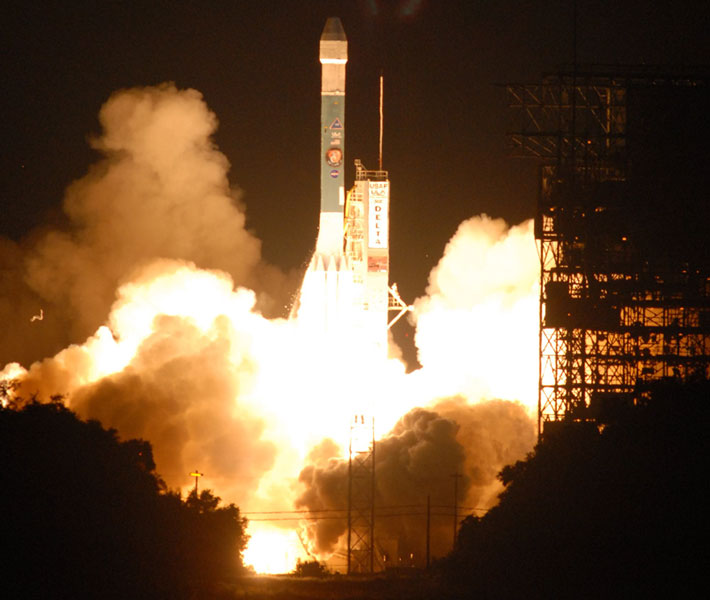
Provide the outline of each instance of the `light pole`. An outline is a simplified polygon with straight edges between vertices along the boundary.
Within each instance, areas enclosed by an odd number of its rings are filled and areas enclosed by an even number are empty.
[[[191,471],[190,476],[195,478],[195,495],[197,498],[198,492],[198,485],[199,477],[203,476],[204,474],[196,470],[192,472]]]
[[[453,519],[453,550],[457,549],[456,548],[456,544],[458,524],[458,507],[457,502],[458,498],[458,480],[463,476],[457,472],[450,476],[454,478],[454,486]]]

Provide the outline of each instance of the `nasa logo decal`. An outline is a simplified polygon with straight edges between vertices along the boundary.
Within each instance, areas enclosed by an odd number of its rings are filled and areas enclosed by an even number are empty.
[[[339,175],[339,171],[338,169],[334,169],[330,171],[330,174],[331,178],[337,178]]]

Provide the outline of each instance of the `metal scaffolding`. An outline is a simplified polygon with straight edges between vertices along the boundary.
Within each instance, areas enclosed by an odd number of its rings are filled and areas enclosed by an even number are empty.
[[[375,453],[374,420],[363,415],[356,415],[351,424],[351,434],[349,450],[348,513],[348,542],[347,570],[348,574],[359,573],[373,573],[375,568],[374,526],[375,516]]]
[[[508,136],[518,154],[541,159],[539,196],[534,228],[540,257],[539,366],[538,432],[542,433],[545,424],[562,420],[604,420],[611,412],[644,400],[651,382],[664,378],[707,378],[710,361],[710,249],[707,232],[709,193],[708,159],[710,80],[708,73],[669,73],[653,67],[623,68],[589,67],[545,76],[540,83],[507,85],[509,101],[515,119]]]

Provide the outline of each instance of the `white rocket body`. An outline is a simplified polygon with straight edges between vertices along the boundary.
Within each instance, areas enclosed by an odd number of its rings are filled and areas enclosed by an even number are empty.
[[[297,317],[312,333],[341,344],[346,338],[350,347],[361,347],[385,358],[387,354],[389,255],[389,183],[386,171],[368,171],[356,160],[355,185],[346,199],[344,177],[345,143],[345,74],[347,59],[347,40],[339,18],[328,18],[320,39],[319,52],[322,73],[321,86],[321,149],[320,166],[321,188],[319,227],[316,247],[302,286]]]

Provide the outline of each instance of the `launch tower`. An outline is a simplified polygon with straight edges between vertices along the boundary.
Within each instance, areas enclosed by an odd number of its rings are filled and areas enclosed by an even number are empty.
[[[509,100],[515,119],[509,137],[519,154],[540,158],[541,164],[535,231],[540,253],[539,432],[548,424],[563,420],[604,420],[625,404],[643,402],[652,383],[665,378],[684,380],[707,377],[710,364],[710,246],[708,235],[709,146],[710,74],[678,72],[647,66],[635,68],[587,67],[546,75],[540,83],[507,85]]]
[[[356,173],[354,185],[348,195],[345,214],[345,255],[353,274],[353,300],[356,306],[354,317],[358,322],[354,324],[356,329],[362,331],[374,342],[385,358],[387,354],[387,344],[389,297],[389,183],[387,170],[366,170],[360,160],[355,160]]]

